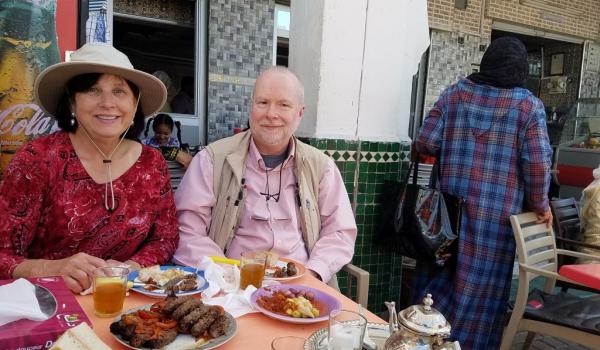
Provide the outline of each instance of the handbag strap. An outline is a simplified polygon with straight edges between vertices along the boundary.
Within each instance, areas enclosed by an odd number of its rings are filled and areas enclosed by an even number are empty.
[[[411,178],[411,171],[412,173],[412,184],[417,186],[418,182],[418,171],[419,165],[418,161],[411,161],[406,175],[405,183],[408,184]]]

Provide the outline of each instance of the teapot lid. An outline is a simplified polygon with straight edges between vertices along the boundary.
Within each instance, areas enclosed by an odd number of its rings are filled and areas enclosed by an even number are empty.
[[[423,305],[413,305],[399,312],[399,320],[404,326],[413,331],[423,335],[433,336],[435,335],[450,336],[451,327],[443,315],[436,309],[432,307],[433,301],[431,294],[427,294],[423,301]]]

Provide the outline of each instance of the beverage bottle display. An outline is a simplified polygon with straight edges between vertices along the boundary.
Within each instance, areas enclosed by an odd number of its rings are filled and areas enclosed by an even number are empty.
[[[34,103],[33,88],[36,77],[42,70],[51,65],[60,62],[60,58],[55,25],[55,13],[57,0],[1,0],[0,5],[0,179],[15,152],[26,142],[38,136],[49,133],[55,122],[52,116],[45,115],[39,107]]]

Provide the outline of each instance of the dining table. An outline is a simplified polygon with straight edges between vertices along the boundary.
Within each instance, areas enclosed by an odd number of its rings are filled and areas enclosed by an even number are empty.
[[[301,324],[289,323],[276,319],[270,318],[259,312],[246,314],[236,318],[237,332],[228,342],[218,348],[223,350],[246,349],[271,349],[271,343],[274,338],[284,336],[295,336],[307,339],[315,332],[328,327],[328,320],[309,324]],[[76,298],[91,321],[94,332],[112,349],[127,349],[110,333],[109,326],[116,318],[100,318],[95,315],[92,295],[78,296]],[[355,302],[316,278],[310,274],[306,274],[287,284],[301,285],[317,289],[334,297],[340,301],[343,309],[359,312],[359,305]],[[140,294],[134,291],[130,291],[124,302],[124,311],[141,306],[155,303],[161,299]],[[388,324],[386,322],[368,310],[364,310],[364,315],[370,323]]]
[[[559,274],[581,284],[595,289],[600,291],[600,263],[588,263],[584,264],[577,264],[565,265],[561,266],[559,270]]]

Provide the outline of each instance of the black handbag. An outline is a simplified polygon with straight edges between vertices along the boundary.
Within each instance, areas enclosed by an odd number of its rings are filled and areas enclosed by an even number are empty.
[[[388,243],[392,243],[396,252],[416,260],[433,262],[439,266],[444,266],[455,260],[458,235],[460,231],[462,208],[464,204],[463,198],[442,192],[439,188],[438,173],[438,167],[434,166],[429,187],[417,184],[418,172],[418,162],[411,162],[404,186],[399,194],[392,216],[383,225],[387,228],[385,234],[392,235],[392,239],[387,239]],[[412,182],[409,182],[411,178],[412,171]]]

